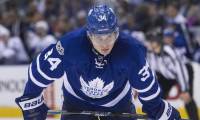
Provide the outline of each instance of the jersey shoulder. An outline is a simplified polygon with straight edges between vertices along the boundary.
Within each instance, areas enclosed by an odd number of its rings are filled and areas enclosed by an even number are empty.
[[[71,45],[75,44],[75,42],[77,46],[78,44],[76,43],[79,43],[85,39],[87,38],[86,30],[87,29],[83,27],[83,28],[76,29],[72,31],[67,33],[62,37],[61,36],[60,40],[63,45],[64,46],[68,46],[69,47]]]
[[[71,55],[73,56],[77,56],[81,53],[82,53],[83,48],[84,49],[87,49],[91,47],[90,42],[88,39],[87,35],[86,31],[87,32],[85,27],[81,28],[80,28],[70,32],[64,35],[60,40],[61,45],[64,47],[65,51],[65,56]]]
[[[87,32],[85,27],[83,27],[70,32],[64,35],[60,40],[61,46],[63,46],[64,50],[63,60],[65,61],[64,64],[68,66],[69,65],[77,63],[77,62],[81,63],[87,61],[88,61],[91,48],[92,48],[92,44],[90,42],[88,37],[87,36]]]
[[[140,59],[145,59],[146,57],[146,51],[147,51],[143,44],[140,42],[135,38],[129,35],[124,33],[120,33],[119,39],[120,43],[125,48],[128,55],[129,56],[131,57],[129,58],[138,63],[142,60]]]
[[[148,61],[146,59],[146,49],[137,39],[132,37],[128,35],[124,35],[122,34],[121,38],[120,38],[123,44],[125,44],[127,48],[127,52],[129,57],[129,61],[130,63],[128,67],[129,73],[129,80],[133,88],[137,90],[138,92],[142,92],[147,90],[149,89],[150,91],[151,86],[153,86],[155,82],[155,80],[153,74],[153,73],[150,68],[149,65]],[[154,92],[154,89],[152,89],[151,92]],[[155,89],[159,87],[156,85]],[[143,93],[145,94],[144,97],[146,94],[146,92]],[[152,93],[147,93],[150,94]]]

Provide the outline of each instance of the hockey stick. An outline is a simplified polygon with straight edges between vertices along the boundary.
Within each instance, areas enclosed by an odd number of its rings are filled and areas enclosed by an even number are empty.
[[[107,116],[114,117],[126,117],[140,119],[148,119],[148,116],[144,114],[139,114],[123,113],[116,113],[108,112],[94,111],[90,111],[74,112],[70,112],[62,110],[49,110],[48,113],[48,115],[61,115],[59,114],[68,115],[87,115],[99,117],[103,117]],[[191,120],[189,119],[180,119],[183,120]]]
[[[75,112],[71,112],[59,110],[49,110],[48,113],[48,115],[55,115],[59,114],[70,115],[87,115],[99,117],[103,117],[107,116],[114,117],[127,117],[132,118],[143,119],[147,119],[148,117],[147,115],[143,114],[139,114],[123,113],[117,113],[107,112],[93,111],[89,111]]]

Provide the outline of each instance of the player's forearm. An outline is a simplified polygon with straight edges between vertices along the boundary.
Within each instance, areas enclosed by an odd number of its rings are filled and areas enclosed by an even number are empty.
[[[43,90],[44,89],[36,85],[30,80],[29,79],[25,86],[23,95],[28,95],[33,94],[37,95],[41,94],[41,93]]]
[[[37,119],[35,120],[41,119],[39,120],[44,120],[46,119],[48,107],[45,105],[44,100],[42,93],[42,92],[44,88],[37,85],[30,79],[28,79],[27,83],[26,83],[23,95],[20,97],[16,98],[16,102],[21,109],[23,114],[24,120],[30,120]]]
[[[179,112],[172,106],[166,101],[161,99],[161,97],[160,99],[159,97],[155,99],[147,102],[140,100],[143,104],[143,111],[147,113],[150,118],[158,120],[170,120],[172,119],[179,120],[180,118]]]
[[[161,100],[160,98],[156,98],[152,100],[148,101],[145,101],[139,98],[140,101],[143,105],[142,110],[143,108],[143,112],[147,113],[149,117],[154,118],[155,120],[156,116],[157,116],[161,115],[163,111],[164,105]]]

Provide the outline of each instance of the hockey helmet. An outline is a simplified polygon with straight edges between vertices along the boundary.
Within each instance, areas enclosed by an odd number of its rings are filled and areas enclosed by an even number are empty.
[[[112,8],[111,8],[106,5],[97,5],[99,6],[94,6],[93,8],[89,10],[87,18],[87,28],[88,32],[92,33],[93,34],[106,34],[111,33],[117,31],[118,31],[118,27],[117,18]]]

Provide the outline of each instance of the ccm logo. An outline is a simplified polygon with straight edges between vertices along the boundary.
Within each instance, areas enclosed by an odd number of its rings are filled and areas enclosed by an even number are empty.
[[[44,99],[43,98],[42,96],[41,98],[34,101],[28,102],[30,103],[25,103],[24,108],[33,107],[38,105],[42,103]]]

